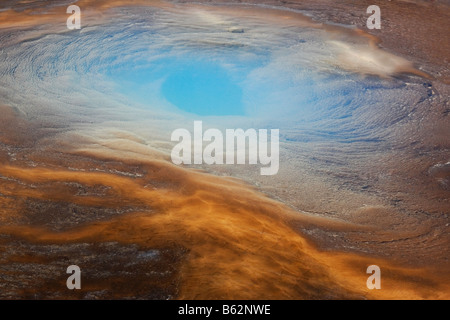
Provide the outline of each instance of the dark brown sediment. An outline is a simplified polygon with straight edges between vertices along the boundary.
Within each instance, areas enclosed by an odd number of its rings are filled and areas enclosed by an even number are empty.
[[[300,214],[277,202],[269,199],[244,183],[230,178],[222,178],[174,166],[166,160],[149,160],[144,162],[128,158],[122,161],[117,149],[112,158],[105,152],[58,155],[49,148],[41,158],[37,152],[32,157],[34,162],[42,164],[31,167],[19,159],[12,166],[4,159],[0,168],[2,201],[6,201],[2,211],[2,267],[8,271],[3,274],[4,298],[93,298],[174,298],[198,299],[247,298],[302,299],[327,298],[446,298],[448,291],[445,281],[425,268],[411,269],[396,266],[385,260],[361,255],[318,250],[290,226],[341,232],[370,232],[370,227]],[[64,264],[76,260],[85,267],[84,290],[79,293],[67,294],[64,290]],[[365,286],[365,268],[371,264],[383,265],[383,291],[371,292]],[[28,135],[27,126],[8,131],[14,136]],[[14,156],[20,159],[23,151],[31,157],[31,150],[18,150]],[[33,274],[34,282],[24,280],[24,272]],[[61,274],[55,279],[48,278],[52,271]],[[91,170],[100,163],[104,164],[101,171]],[[156,259],[148,250],[159,251]],[[115,209],[116,214],[100,214]],[[32,220],[38,214],[39,220]]]

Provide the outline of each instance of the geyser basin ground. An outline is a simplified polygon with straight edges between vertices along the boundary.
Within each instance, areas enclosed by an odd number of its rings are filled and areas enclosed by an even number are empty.
[[[78,1],[84,12],[82,31],[68,31],[60,20],[66,17],[65,6],[42,9],[6,10],[1,12],[0,93],[1,110],[0,179],[0,225],[1,298],[256,298],[448,298],[448,172],[444,169],[449,159],[448,85],[432,70],[440,69],[431,63],[422,65],[436,80],[415,68],[408,60],[377,47],[375,38],[355,28],[320,24],[289,8],[270,9],[253,6],[205,6],[196,4],[142,3],[138,7],[95,1]],[[205,126],[217,128],[278,128],[281,134],[279,174],[269,179],[259,176],[259,167],[241,166],[176,167],[170,161],[170,133],[177,128],[191,128],[194,120],[202,120]],[[65,269],[71,264],[78,264],[85,275],[82,291],[67,293]],[[383,269],[383,291],[367,290],[365,267],[375,263]]]

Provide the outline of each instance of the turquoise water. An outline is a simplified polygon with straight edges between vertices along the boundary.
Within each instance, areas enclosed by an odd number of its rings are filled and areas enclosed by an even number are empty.
[[[172,59],[161,59],[148,64],[139,64],[129,67],[125,66],[111,71],[109,75],[119,86],[119,91],[130,99],[130,102],[135,101],[153,108],[155,102],[162,101],[169,103],[182,111],[202,116],[246,115],[243,103],[243,91],[240,81],[241,77],[226,69],[218,63],[213,61],[184,59],[180,60]]]
[[[242,100],[242,89],[238,83],[234,82],[232,78],[225,69],[216,64],[210,63],[195,62],[184,65],[170,74],[162,85],[162,94],[169,102],[181,109],[188,112],[204,116],[213,115],[217,116],[228,115],[245,115]]]

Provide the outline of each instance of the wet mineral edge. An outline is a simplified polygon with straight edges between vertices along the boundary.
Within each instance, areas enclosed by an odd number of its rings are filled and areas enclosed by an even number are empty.
[[[382,30],[366,30],[368,1],[290,1],[227,2],[101,1],[78,0],[83,13],[83,29],[69,31],[66,27],[68,1],[2,1],[0,14],[0,299],[449,299],[450,129],[449,6],[446,1],[390,1],[382,4]],[[256,166],[175,166],[170,160],[172,130],[191,127],[200,118],[208,128],[280,128],[280,170],[276,176],[261,176]],[[178,66],[172,61],[195,59],[219,64],[242,89],[244,115],[199,117],[182,111],[159,96],[161,84]],[[368,290],[366,268],[378,264],[382,273],[382,290]],[[81,290],[69,290],[66,285],[68,265],[81,267]]]

